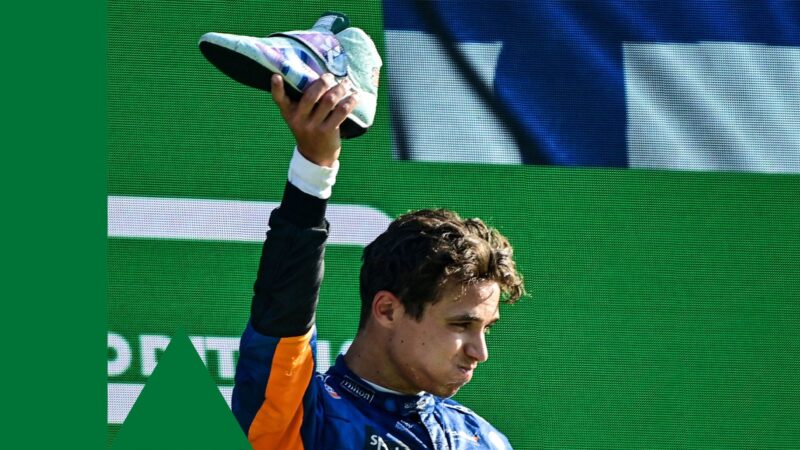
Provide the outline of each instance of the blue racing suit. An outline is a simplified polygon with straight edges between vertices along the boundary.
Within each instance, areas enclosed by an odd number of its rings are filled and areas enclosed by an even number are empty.
[[[241,339],[232,402],[233,412],[255,450],[346,449],[406,450],[411,449],[511,449],[507,439],[485,420],[457,402],[425,393],[418,395],[398,395],[376,389],[349,370],[341,354],[326,374],[315,373],[316,332],[314,318],[323,270],[324,249],[329,225],[324,218],[327,201],[304,193],[287,182],[281,206],[272,213],[255,284],[250,319]]]

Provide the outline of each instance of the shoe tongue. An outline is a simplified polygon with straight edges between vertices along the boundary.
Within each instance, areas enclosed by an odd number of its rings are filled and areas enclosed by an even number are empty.
[[[312,29],[320,31],[326,31],[335,34],[349,27],[350,25],[348,17],[342,13],[331,11],[326,12],[317,20]]]

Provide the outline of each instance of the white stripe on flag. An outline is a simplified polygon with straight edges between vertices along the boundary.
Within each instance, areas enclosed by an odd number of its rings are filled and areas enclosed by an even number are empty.
[[[800,48],[726,42],[681,43],[627,43],[623,44],[627,114],[628,159],[630,167],[675,169],[746,171],[769,173],[800,173]]]
[[[399,100],[393,103],[394,111],[405,130],[406,144],[410,159],[421,161],[462,162],[506,164],[520,164],[521,158],[515,140],[491,108],[485,104],[456,67],[436,37],[423,32],[400,30],[385,30],[389,87],[392,97]],[[486,88],[493,89],[497,62],[502,49],[502,41],[490,42],[461,42],[456,44],[467,59]]]

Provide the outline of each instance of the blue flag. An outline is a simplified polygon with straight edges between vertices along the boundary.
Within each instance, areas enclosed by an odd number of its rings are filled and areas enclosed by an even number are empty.
[[[570,166],[619,167],[800,173],[800,2],[796,1],[491,1],[480,0],[432,1],[384,0],[384,19],[387,65],[396,157],[400,159]]]

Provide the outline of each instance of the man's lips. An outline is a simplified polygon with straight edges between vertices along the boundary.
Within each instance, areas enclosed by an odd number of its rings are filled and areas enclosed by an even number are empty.
[[[475,368],[475,366],[468,365],[466,366],[458,366],[460,372],[464,375],[467,380],[471,379],[472,376]]]

